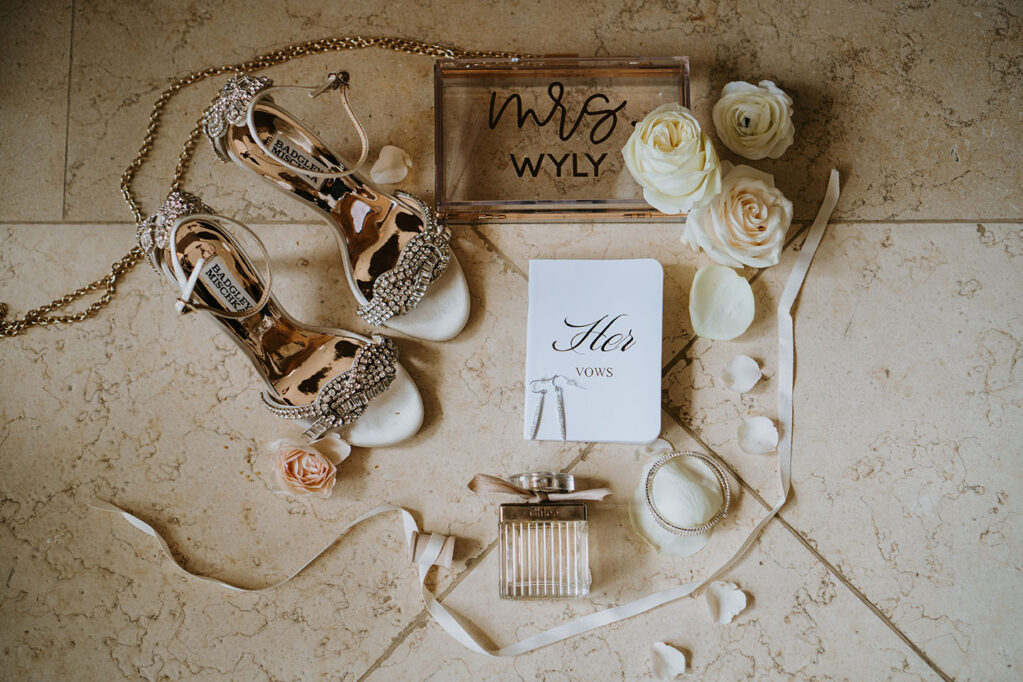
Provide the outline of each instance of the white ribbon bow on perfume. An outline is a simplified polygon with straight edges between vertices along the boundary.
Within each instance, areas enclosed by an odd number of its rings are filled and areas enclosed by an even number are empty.
[[[614,493],[608,488],[581,489],[570,492],[549,492],[535,491],[520,487],[498,477],[484,474],[476,474],[467,487],[475,493],[501,493],[518,495],[527,503],[568,501],[577,500],[581,501],[592,500],[599,501]]]
[[[442,627],[455,639],[471,650],[487,656],[515,656],[645,612],[694,593],[730,570],[756,541],[762,531],[787,501],[791,484],[792,430],[792,393],[794,377],[794,335],[791,308],[801,288],[839,196],[839,175],[832,169],[824,201],[810,229],[782,294],[778,307],[779,357],[779,421],[781,440],[778,447],[780,498],[758,523],[731,557],[708,577],[651,594],[629,603],[588,614],[504,647],[490,648],[483,644],[461,624],[464,618],[448,610],[425,585],[426,576],[433,565],[450,565],[454,538],[438,535],[421,535],[417,524],[406,509],[390,505],[378,507],[358,517],[339,532],[336,537],[308,561],[284,580],[269,586],[252,590],[190,572],[175,560],[163,538],[147,523],[107,502],[97,502],[91,505],[100,510],[117,513],[130,523],[158,540],[164,552],[178,568],[187,574],[229,589],[243,591],[260,591],[273,589],[290,581],[326,551],[351,528],[369,518],[391,511],[400,511],[410,547],[417,565],[422,594],[428,610]]]

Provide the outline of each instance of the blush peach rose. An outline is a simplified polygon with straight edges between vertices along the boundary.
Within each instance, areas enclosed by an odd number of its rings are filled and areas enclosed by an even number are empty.
[[[325,498],[331,495],[337,476],[337,467],[350,453],[350,446],[333,433],[311,444],[303,444],[296,441],[284,439],[271,442],[266,447],[273,457],[273,488],[276,493],[283,495],[302,496],[306,495]]]
[[[773,176],[744,165],[733,166],[725,161],[721,166],[724,173],[721,192],[707,204],[690,213],[683,228],[682,240],[696,251],[703,250],[717,263],[731,267],[747,266],[757,268],[768,267],[778,262],[792,218],[792,204],[775,185]]]

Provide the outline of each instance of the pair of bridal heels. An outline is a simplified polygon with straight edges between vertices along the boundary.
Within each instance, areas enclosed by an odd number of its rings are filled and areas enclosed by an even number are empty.
[[[331,74],[324,87],[274,86],[270,79],[242,75],[231,78],[203,116],[203,128],[218,157],[238,166],[317,211],[338,238],[348,285],[359,306],[358,315],[368,324],[385,326],[422,339],[440,341],[455,337],[465,325],[469,310],[469,295],[464,275],[450,248],[450,234],[424,202],[402,191],[391,195],[373,186],[356,172],[368,154],[368,140],[349,103],[347,74]],[[395,342],[379,333],[365,336],[348,330],[312,327],[295,321],[272,295],[268,252],[257,236],[245,224],[218,214],[196,196],[178,191],[171,193],[158,211],[139,226],[138,239],[151,265],[179,288],[178,312],[205,311],[247,355],[266,385],[262,401],[275,416],[302,422],[309,441],[335,430],[352,445],[366,447],[391,445],[413,436],[423,420],[423,403],[416,385],[399,362]],[[358,163],[348,167],[308,127],[273,101],[272,94],[286,88],[307,90],[313,97],[331,89],[341,93],[342,107],[360,135],[362,150]],[[246,253],[238,237],[244,236],[255,245],[266,267],[260,272]]]

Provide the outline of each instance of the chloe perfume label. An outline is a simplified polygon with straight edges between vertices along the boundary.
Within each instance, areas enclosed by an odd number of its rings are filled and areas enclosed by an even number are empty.
[[[311,158],[306,151],[292,140],[279,132],[275,132],[271,138],[267,147],[274,156],[284,162],[297,167],[316,172],[328,172],[324,166]],[[299,173],[295,173],[317,190],[321,189],[326,179]]]
[[[650,442],[660,433],[660,368],[662,341],[663,268],[655,259],[628,260],[534,260],[530,262],[525,395],[525,438],[548,440],[623,442]]]
[[[239,282],[225,266],[221,258],[216,257],[203,264],[199,278],[207,287],[218,301],[227,309],[233,312],[242,312],[253,308],[254,304],[251,298]]]

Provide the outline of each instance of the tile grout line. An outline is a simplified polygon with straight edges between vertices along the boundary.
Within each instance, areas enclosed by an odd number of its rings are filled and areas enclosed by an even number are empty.
[[[1010,218],[938,219],[900,220],[883,219],[873,220],[833,220],[829,223],[833,226],[848,225],[898,225],[905,224],[963,226],[974,226],[979,223],[985,224],[1017,225],[1023,222],[1023,217]],[[136,226],[133,222],[121,220],[98,219],[94,220],[79,220],[74,221],[18,220],[0,220],[0,226],[40,225],[60,227],[95,226]],[[292,226],[307,227],[317,223],[290,220],[256,219],[246,220],[246,224],[257,226]],[[487,237],[481,233],[478,226],[459,225],[454,227],[456,232],[461,231],[474,232],[494,249],[499,251]],[[794,221],[793,224],[810,225],[809,221]],[[522,273],[518,267],[514,266],[516,271]]]
[[[1021,222],[1019,218],[969,218],[947,219],[932,218],[906,219],[885,218],[881,219],[832,219],[829,223],[833,225],[838,224],[850,224],[854,225],[867,224],[891,224],[895,225],[904,224],[922,224],[926,225],[987,223],[992,224],[1015,224]],[[811,222],[809,221],[799,221],[793,220],[793,222]]]
[[[674,369],[683,358],[686,352],[690,349],[697,339],[697,336],[693,336],[662,368],[661,378],[665,378]],[[786,251],[809,227],[811,223],[803,223],[796,232],[787,239],[783,245],[782,252]],[[751,284],[759,278],[766,268],[761,268],[756,270],[748,280]]]
[[[943,680],[951,682],[951,678],[850,580],[831,562],[809,543],[806,537],[779,513],[775,518],[791,535],[880,620],[914,653]],[[769,511],[772,507],[753,486],[740,476],[730,464],[716,453],[694,430],[682,423],[669,403],[662,401],[662,409],[672,420],[728,470],[745,491]],[[429,614],[427,609],[422,609],[394,638],[373,664],[359,677],[357,682],[363,682],[389,658],[413,631],[428,623]],[[455,590],[482,562],[497,547],[497,538],[472,558],[470,562],[442,592],[436,596],[440,603]],[[596,448],[596,443],[589,443],[583,449],[562,471],[570,471]]]
[[[836,567],[808,542],[806,538],[786,520],[778,514],[777,521],[784,527],[809,551],[819,560],[824,567],[865,605],[871,612],[894,632],[903,642],[908,647],[945,682],[952,682],[953,678],[948,675],[915,643],[849,579]]]
[[[484,243],[487,248],[497,255],[513,270],[528,282],[528,275],[509,257],[501,251],[499,247],[482,232],[478,225],[473,225],[471,231]],[[693,336],[662,368],[662,379],[666,376],[678,363],[693,344],[697,337]],[[786,242],[783,247],[783,252],[804,233],[811,223],[805,222],[800,222],[800,227]],[[763,273],[764,269],[758,269],[750,278],[750,282],[754,281]]]
[[[357,682],[365,680],[382,665],[407,638],[414,630],[427,624],[429,615],[428,610],[424,608],[395,636],[385,650],[361,676],[357,678]],[[455,590],[482,562],[498,546],[496,537],[484,550],[468,561],[467,565],[443,591],[437,595],[437,601],[441,602]],[[596,443],[588,443],[561,471],[568,471],[590,454],[596,448]]]
[[[67,194],[70,136],[70,117],[72,86],[75,16],[75,0],[71,1],[71,18],[69,30],[68,52],[68,66],[66,106],[65,141],[61,213],[61,221],[67,217]]]
[[[750,495],[766,509],[770,510],[772,507],[760,493],[740,475],[729,462],[720,456],[694,431],[683,423],[674,412],[675,406],[663,400],[660,408],[681,428],[713,457],[717,463],[723,467],[740,485]]]
[[[811,545],[807,539],[779,513],[776,517],[780,524],[785,528],[840,582],[855,596],[911,650],[943,680],[952,681],[949,676],[854,584],[833,564]],[[773,507],[699,436],[690,428],[683,424],[669,404],[662,400],[662,409],[688,434],[725,466],[745,490],[749,492],[764,508],[769,510]],[[516,272],[528,281],[528,276],[488,238],[479,229],[477,225],[471,229],[491,250],[505,261]],[[684,354],[692,345],[698,337],[693,337],[682,350],[673,357],[662,370],[662,378],[678,363]],[[787,250],[809,228],[809,223],[804,223],[799,230],[786,241],[783,250]],[[596,444],[591,444],[570,463],[566,470],[582,460]],[[759,269],[749,280],[756,280],[765,269]],[[366,675],[376,669],[384,658],[380,658]],[[985,221],[972,221],[961,221],[967,225]],[[483,556],[494,547],[496,540],[484,552]],[[948,224],[956,224],[956,221],[942,221]],[[874,225],[876,221],[863,221]],[[851,223],[856,221],[832,221]],[[904,221],[909,222],[926,222],[922,221]]]
[[[412,620],[403,627],[377,659],[357,678],[357,682],[364,680],[381,666],[407,638],[413,631],[425,625],[429,619],[429,609],[423,608]],[[497,540],[495,539],[478,554],[467,561],[467,565],[458,573],[449,585],[436,596],[437,601],[441,602],[466,579],[496,546]]]
[[[941,678],[947,681],[952,680],[949,676],[849,579],[814,547],[809,542],[806,537],[786,520],[779,509],[776,519],[785,528],[841,583],[856,597],[900,639],[912,651]],[[661,408],[670,415],[673,421],[721,463],[746,491],[750,493],[765,509],[769,510],[773,507],[749,484],[740,476],[732,466],[712,449],[693,429],[682,422],[675,410],[675,406],[664,400]],[[665,366],[662,371],[662,379],[668,375],[679,363],[698,338],[694,336]],[[806,224],[787,240],[783,247],[783,251],[789,249],[807,230],[810,225]],[[751,283],[760,277],[765,269],[760,269],[748,279]]]
[[[964,220],[932,221],[927,220],[909,221],[899,221],[831,220],[832,224],[874,224],[878,225],[893,224],[921,224],[974,225],[980,223],[1004,222],[1011,223],[1018,221],[997,221],[974,219],[962,219]],[[483,233],[478,224],[473,224],[470,229],[485,245],[492,252],[504,261],[507,266],[528,282],[528,275],[489,238]],[[694,336],[662,366],[662,379],[668,375],[683,358],[685,354],[695,342],[698,337]],[[799,227],[795,233],[787,238],[783,247],[783,252],[789,249],[807,230],[812,224],[808,221],[794,221]],[[763,273],[766,268],[760,268],[749,277],[749,283],[756,281]]]
[[[832,564],[808,543],[804,537],[778,514],[778,521],[844,585],[856,596],[912,650],[944,680],[951,679],[916,645]],[[428,622],[428,609],[422,609],[392,640],[388,647],[357,680],[366,680],[404,642],[413,631]],[[496,539],[476,555],[468,564],[436,598],[441,601],[452,593],[495,548],[497,543]],[[475,235],[512,270],[528,282],[528,275],[490,239],[480,229],[478,225],[473,225],[468,229]],[[972,224],[980,222],[1018,222],[1010,220],[911,220],[905,221],[835,220],[834,223],[861,224],[911,223]],[[718,460],[724,464],[734,478],[765,508],[770,509],[770,505],[729,465],[714,453]],[[662,378],[678,364],[698,337],[694,337],[662,367]],[[662,403],[662,407],[680,427],[710,452],[714,452],[694,432],[680,422],[677,416]],[[595,443],[589,443],[563,470],[570,470],[587,456],[595,447]],[[65,185],[64,192],[66,201],[67,145],[69,138],[71,59],[69,55],[68,126],[66,133],[65,166]],[[64,226],[89,225],[133,225],[123,221],[77,221]],[[306,225],[295,221],[250,221],[257,225]],[[0,225],[54,224],[46,221],[0,221]],[[809,223],[794,221],[803,225],[784,245],[785,250],[804,232]],[[749,278],[753,282],[764,272],[761,268]],[[74,18],[72,14],[72,36]],[[62,216],[66,207],[62,205]]]
[[[478,225],[473,225],[470,231],[483,241],[485,246],[503,260],[507,266],[515,272],[526,281],[528,286],[528,274],[520,268],[513,260],[501,251],[499,247],[482,232]]]
[[[911,650],[943,680],[950,681],[950,677],[854,584],[833,564],[811,545],[804,535],[788,522],[779,511],[775,518],[785,528],[841,583],[896,635]],[[747,482],[739,475],[733,467],[710,447],[695,430],[683,423],[674,408],[677,408],[666,400],[662,402],[662,409],[669,414],[672,420],[728,470],[744,489],[749,493],[768,511],[773,507]],[[666,377],[679,363],[698,338],[694,336],[665,366],[662,371],[662,378]],[[787,240],[783,247],[783,251],[789,249],[807,230],[810,224],[803,224],[798,231]],[[759,269],[748,279],[751,283],[760,277],[765,269]]]
[[[803,534],[786,520],[780,511],[774,518],[841,583],[856,597],[912,651],[943,680],[951,682],[952,678],[947,674],[885,614],[848,578],[831,562],[820,553],[806,538]],[[767,510],[774,508],[753,487],[735,473],[731,465],[716,453],[694,430],[684,424],[671,407],[676,407],[664,402],[662,407],[680,427],[695,440],[733,475],[743,488],[749,493]]]

